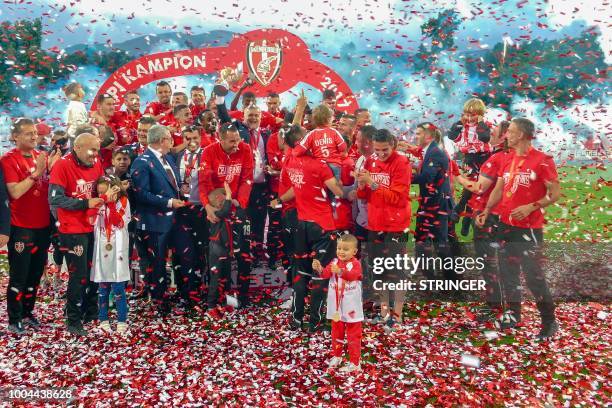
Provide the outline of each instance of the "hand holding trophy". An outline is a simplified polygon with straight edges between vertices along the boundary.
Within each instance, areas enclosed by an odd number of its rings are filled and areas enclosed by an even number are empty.
[[[230,67],[224,67],[219,73],[219,77],[216,84],[213,89],[213,92],[218,96],[226,96],[230,88],[240,81],[242,75],[237,70]]]

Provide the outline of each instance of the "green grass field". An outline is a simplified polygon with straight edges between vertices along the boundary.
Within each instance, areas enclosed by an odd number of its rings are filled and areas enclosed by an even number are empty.
[[[612,192],[612,170],[605,168],[566,166],[558,169],[561,185],[561,199],[554,205],[546,209],[545,239],[549,242],[608,242],[610,238],[610,231],[612,216],[612,208],[610,200]],[[466,238],[460,235],[460,223],[457,223],[457,234],[461,242],[472,242],[472,231]],[[413,198],[412,205],[413,220],[411,229],[414,230],[415,218],[418,202]],[[418,186],[412,186],[413,197],[418,197]],[[461,190],[458,186],[455,193],[458,199]]]

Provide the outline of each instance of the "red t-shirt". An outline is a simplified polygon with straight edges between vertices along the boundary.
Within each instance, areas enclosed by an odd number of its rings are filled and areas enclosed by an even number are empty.
[[[9,196],[10,209],[11,213],[11,225],[24,228],[32,228],[32,229],[49,227],[50,221],[50,210],[48,202],[48,176],[44,175],[24,194],[18,199],[14,199]],[[31,157],[25,157],[19,150],[15,148],[4,155],[0,161],[3,170],[6,183],[18,183],[22,181],[32,174],[36,167],[36,158],[40,153],[34,149]]]
[[[203,148],[219,140],[218,136],[215,134],[211,135],[205,132],[203,128],[200,131],[201,140],[201,144],[199,145]]]
[[[278,137],[278,132],[272,134],[269,138],[266,146],[268,163],[272,168],[273,170],[280,171],[282,166],[284,155],[283,151],[279,148]],[[272,192],[278,193],[279,189],[279,175],[274,175],[269,178],[270,187]]]
[[[353,143],[349,149],[348,152],[348,157],[352,159],[355,163],[360,156],[361,158],[361,154],[359,151],[356,143]]]
[[[468,202],[468,206],[472,208],[476,212],[482,212],[486,206],[497,180],[497,175],[501,166],[504,162],[508,153],[505,151],[499,151],[491,156],[481,167],[480,175],[489,179],[492,180],[491,186],[480,194],[473,194]],[[498,204],[490,213],[499,215],[500,204]]]
[[[552,157],[531,147],[525,156],[519,156],[513,151],[507,155],[498,172],[498,177],[504,177],[504,185],[500,211],[500,220],[505,224],[521,228],[529,228],[538,229],[543,228],[544,220],[544,210],[537,208],[529,216],[521,220],[515,220],[509,214],[516,208],[523,205],[530,204],[543,198],[547,192],[546,183],[558,180],[557,169]]]
[[[260,129],[268,129],[272,132],[278,131],[282,125],[282,122],[278,124],[276,122],[276,117],[272,115],[265,111],[262,111],[261,114]],[[230,118],[237,120],[241,122],[245,122],[244,113],[245,112],[238,110],[234,111],[230,111],[229,114]]]
[[[286,163],[291,157],[291,148],[287,147],[288,149],[285,156],[283,158],[279,179],[278,186],[278,196],[280,197],[286,193],[292,186],[291,181],[286,170]],[[287,211],[291,209],[296,208],[295,199],[291,199],[282,203],[282,214],[284,215]]]
[[[327,195],[325,181],[335,178],[329,166],[324,162],[309,156],[294,157],[289,159],[285,164],[285,169],[294,189],[299,220],[313,222],[319,225],[324,231],[331,231],[335,229],[335,224],[331,204]]]
[[[192,116],[194,119],[195,120],[201,113],[202,112],[207,109],[207,108],[206,104],[202,105],[198,105],[190,104],[189,107],[192,114]]]
[[[372,180],[379,185],[376,190],[366,187],[357,191],[357,196],[361,199],[366,199],[368,203],[368,229],[372,231],[397,232],[403,232],[409,229],[411,214],[410,194],[411,176],[412,171],[408,159],[394,151],[384,162],[377,159],[375,155],[368,157],[363,169],[369,170]]]
[[[145,113],[153,116],[163,115],[162,114],[172,108],[171,104],[162,104],[158,101],[155,101],[148,104],[145,109]],[[166,125],[171,122],[172,122],[173,118],[172,111],[168,112],[170,113],[164,115],[157,121],[161,124]]]
[[[337,198],[335,201],[335,224],[337,230],[352,230],[354,226],[354,222],[352,214],[352,202],[343,198]],[[343,161],[341,167],[341,175],[340,180],[343,186],[352,186],[354,183],[354,179],[351,174],[355,167],[355,163],[350,157],[346,157]]]
[[[242,208],[247,208],[252,187],[253,181],[253,170],[254,162],[251,150],[248,144],[240,141],[237,152],[228,155],[222,148],[219,142],[215,142],[204,149],[202,153],[198,178],[201,202],[205,205],[209,204],[208,194],[216,188],[223,188],[225,180],[227,181],[232,192],[232,198],[237,199]]]
[[[137,142],[137,132],[138,122],[142,115],[139,111],[135,113],[126,111],[115,111],[113,115],[109,121],[109,125],[114,131],[116,139],[116,145],[121,146],[132,143]]]
[[[95,196],[95,182],[105,174],[99,160],[95,160],[93,167],[86,167],[80,164],[75,157],[74,153],[70,153],[58,160],[52,169],[51,173],[50,184],[54,184],[63,187],[67,197],[87,200]],[[59,224],[59,232],[68,234],[77,233],[92,233],[95,220],[88,213],[88,209],[80,210],[69,210],[58,207],[57,212]]]
[[[294,155],[299,156],[303,155],[310,151],[313,156],[318,159],[323,160],[327,163],[335,164],[339,166],[343,159],[343,153],[345,153],[347,148],[344,140],[338,131],[329,127],[317,128],[309,132],[294,149]]]

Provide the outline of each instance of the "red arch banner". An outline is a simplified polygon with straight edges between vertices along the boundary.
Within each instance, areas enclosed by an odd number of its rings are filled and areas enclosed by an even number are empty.
[[[127,91],[134,90],[154,81],[180,76],[218,73],[222,69],[228,67],[242,71],[244,80],[249,76],[255,80],[255,84],[249,89],[259,96],[264,96],[271,92],[283,93],[301,82],[320,90],[331,89],[335,91],[337,96],[337,110],[351,112],[360,107],[349,86],[335,71],[323,64],[312,59],[306,43],[295,35],[285,30],[273,29],[262,29],[235,36],[226,47],[216,47],[164,52],[144,56],[126,64],[113,73],[100,88],[90,109],[95,110],[98,96],[105,93],[113,95],[118,105],[123,103],[124,96]]]

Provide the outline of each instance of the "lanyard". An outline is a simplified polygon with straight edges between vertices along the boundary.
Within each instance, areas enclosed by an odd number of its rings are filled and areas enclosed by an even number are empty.
[[[192,152],[189,153],[190,157],[184,161],[186,162],[184,177],[182,182],[187,183],[195,166],[195,163],[196,153]],[[186,151],[185,155],[187,155],[188,154]]]
[[[336,310],[339,314],[341,305],[345,290],[345,285],[346,281],[343,279],[338,275],[337,274],[336,279],[337,282],[335,288],[336,300]],[[338,286],[340,286],[340,282],[342,283],[340,291],[339,292]]]

